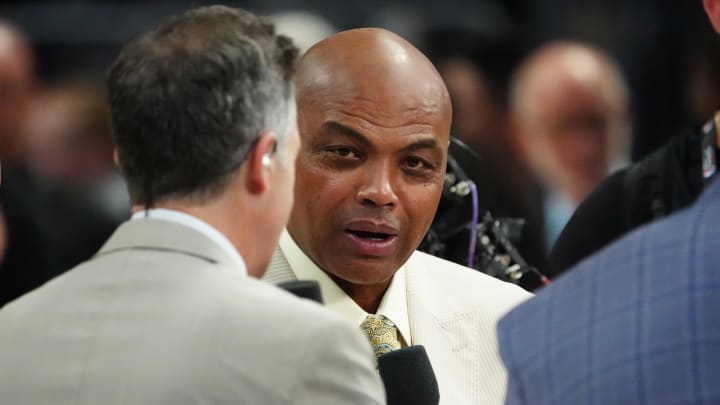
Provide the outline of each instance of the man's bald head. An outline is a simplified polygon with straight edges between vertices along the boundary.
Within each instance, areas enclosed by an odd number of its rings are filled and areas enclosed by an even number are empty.
[[[530,166],[548,186],[568,194],[574,201],[580,201],[607,174],[611,167],[627,161],[629,138],[629,97],[625,82],[618,68],[611,59],[600,51],[583,44],[571,42],[556,42],[541,48],[528,57],[515,74],[511,91],[511,110],[519,141],[526,153]]]
[[[366,311],[374,313],[392,277],[418,246],[430,226],[442,194],[452,112],[448,92],[438,72],[423,54],[399,36],[383,29],[355,29],[334,35],[310,48],[300,62],[296,79],[299,133],[302,141],[296,167],[295,202],[288,226],[289,233],[303,251]]]
[[[572,42],[556,42],[543,47],[535,52],[520,66],[514,77],[511,92],[511,102],[514,114],[528,117],[536,115],[536,108],[542,101],[544,97],[573,88],[579,91],[593,92],[603,97],[607,97],[612,104],[626,107],[628,100],[628,92],[626,84],[616,64],[605,54],[584,44]]]
[[[34,80],[33,61],[30,48],[26,40],[17,29],[7,23],[0,21],[0,158],[11,160],[16,159],[20,148],[20,130]]]
[[[451,107],[449,95],[440,75],[427,57],[403,38],[387,30],[375,28],[363,28],[340,32],[318,43],[309,49],[300,62],[296,79],[296,86],[299,109],[313,105],[316,101],[329,95],[354,93],[367,101],[376,101],[379,96],[391,98],[399,93],[407,96],[397,100],[404,101],[405,105],[394,103],[388,100],[379,104],[389,113],[398,111],[393,108],[419,108],[415,113],[420,114],[427,111],[440,112],[449,123],[451,119]]]

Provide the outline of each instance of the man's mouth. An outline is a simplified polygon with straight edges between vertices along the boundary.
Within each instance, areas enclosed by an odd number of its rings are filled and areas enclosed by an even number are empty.
[[[390,255],[394,252],[397,244],[398,234],[397,229],[386,224],[380,224],[369,221],[356,221],[348,224],[345,230],[345,234],[352,249],[364,256],[370,256],[377,257]]]
[[[346,232],[351,234],[359,238],[366,239],[373,241],[384,241],[396,235],[386,233],[378,232],[374,232],[354,230],[346,230]]]

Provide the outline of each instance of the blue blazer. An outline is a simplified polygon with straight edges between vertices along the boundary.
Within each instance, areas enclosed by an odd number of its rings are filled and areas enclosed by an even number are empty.
[[[694,205],[670,217],[637,230],[590,258],[505,316],[497,325],[501,356],[510,374],[506,404],[720,404],[720,182],[714,181]]]

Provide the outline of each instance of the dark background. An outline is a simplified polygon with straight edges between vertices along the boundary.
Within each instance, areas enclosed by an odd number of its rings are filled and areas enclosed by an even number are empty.
[[[604,49],[617,58],[629,82],[632,96],[634,134],[633,158],[637,159],[663,143],[669,137],[696,124],[703,119],[691,103],[692,78],[701,57],[717,59],[717,42],[702,11],[701,0],[614,0],[592,1],[556,0],[399,1],[355,0],[332,1],[322,0],[291,1],[287,0],[227,1],[223,4],[242,7],[261,14],[269,14],[284,10],[305,10],[320,14],[339,29],[367,26],[382,26],[398,32],[430,55],[461,49],[470,54],[486,69],[502,99],[506,82],[517,60],[534,47],[550,39],[567,38],[584,40]],[[123,42],[134,33],[146,29],[166,16],[194,6],[215,3],[199,1],[113,2],[109,1],[1,1],[0,17],[16,24],[30,36],[37,53],[39,74],[46,80],[70,76],[87,76],[101,79],[107,66]]]

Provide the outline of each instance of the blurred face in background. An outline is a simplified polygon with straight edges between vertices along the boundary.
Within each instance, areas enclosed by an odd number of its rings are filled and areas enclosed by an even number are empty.
[[[10,28],[0,23],[0,157],[7,159],[16,159],[21,147],[20,133],[25,113],[32,94],[33,80],[33,66],[29,48],[19,36],[19,35]]]
[[[530,165],[539,177],[551,187],[566,193],[578,203],[607,175],[614,160],[622,160],[626,149],[621,145],[629,139],[627,102],[623,93],[623,86],[608,66],[592,52],[583,48],[570,47],[556,50],[538,58],[526,70],[516,91],[514,113],[519,139]]]
[[[452,135],[458,138],[478,152],[488,152],[503,149],[500,145],[508,141],[505,135],[505,122],[503,114],[497,100],[495,99],[486,77],[482,71],[471,61],[462,57],[455,57],[439,63],[439,70],[447,86],[453,105]]]
[[[29,166],[38,176],[77,188],[91,187],[99,183],[114,170],[113,149],[109,128],[108,117],[104,94],[100,88],[90,83],[68,83],[51,87],[37,97],[29,108],[24,129]]]

